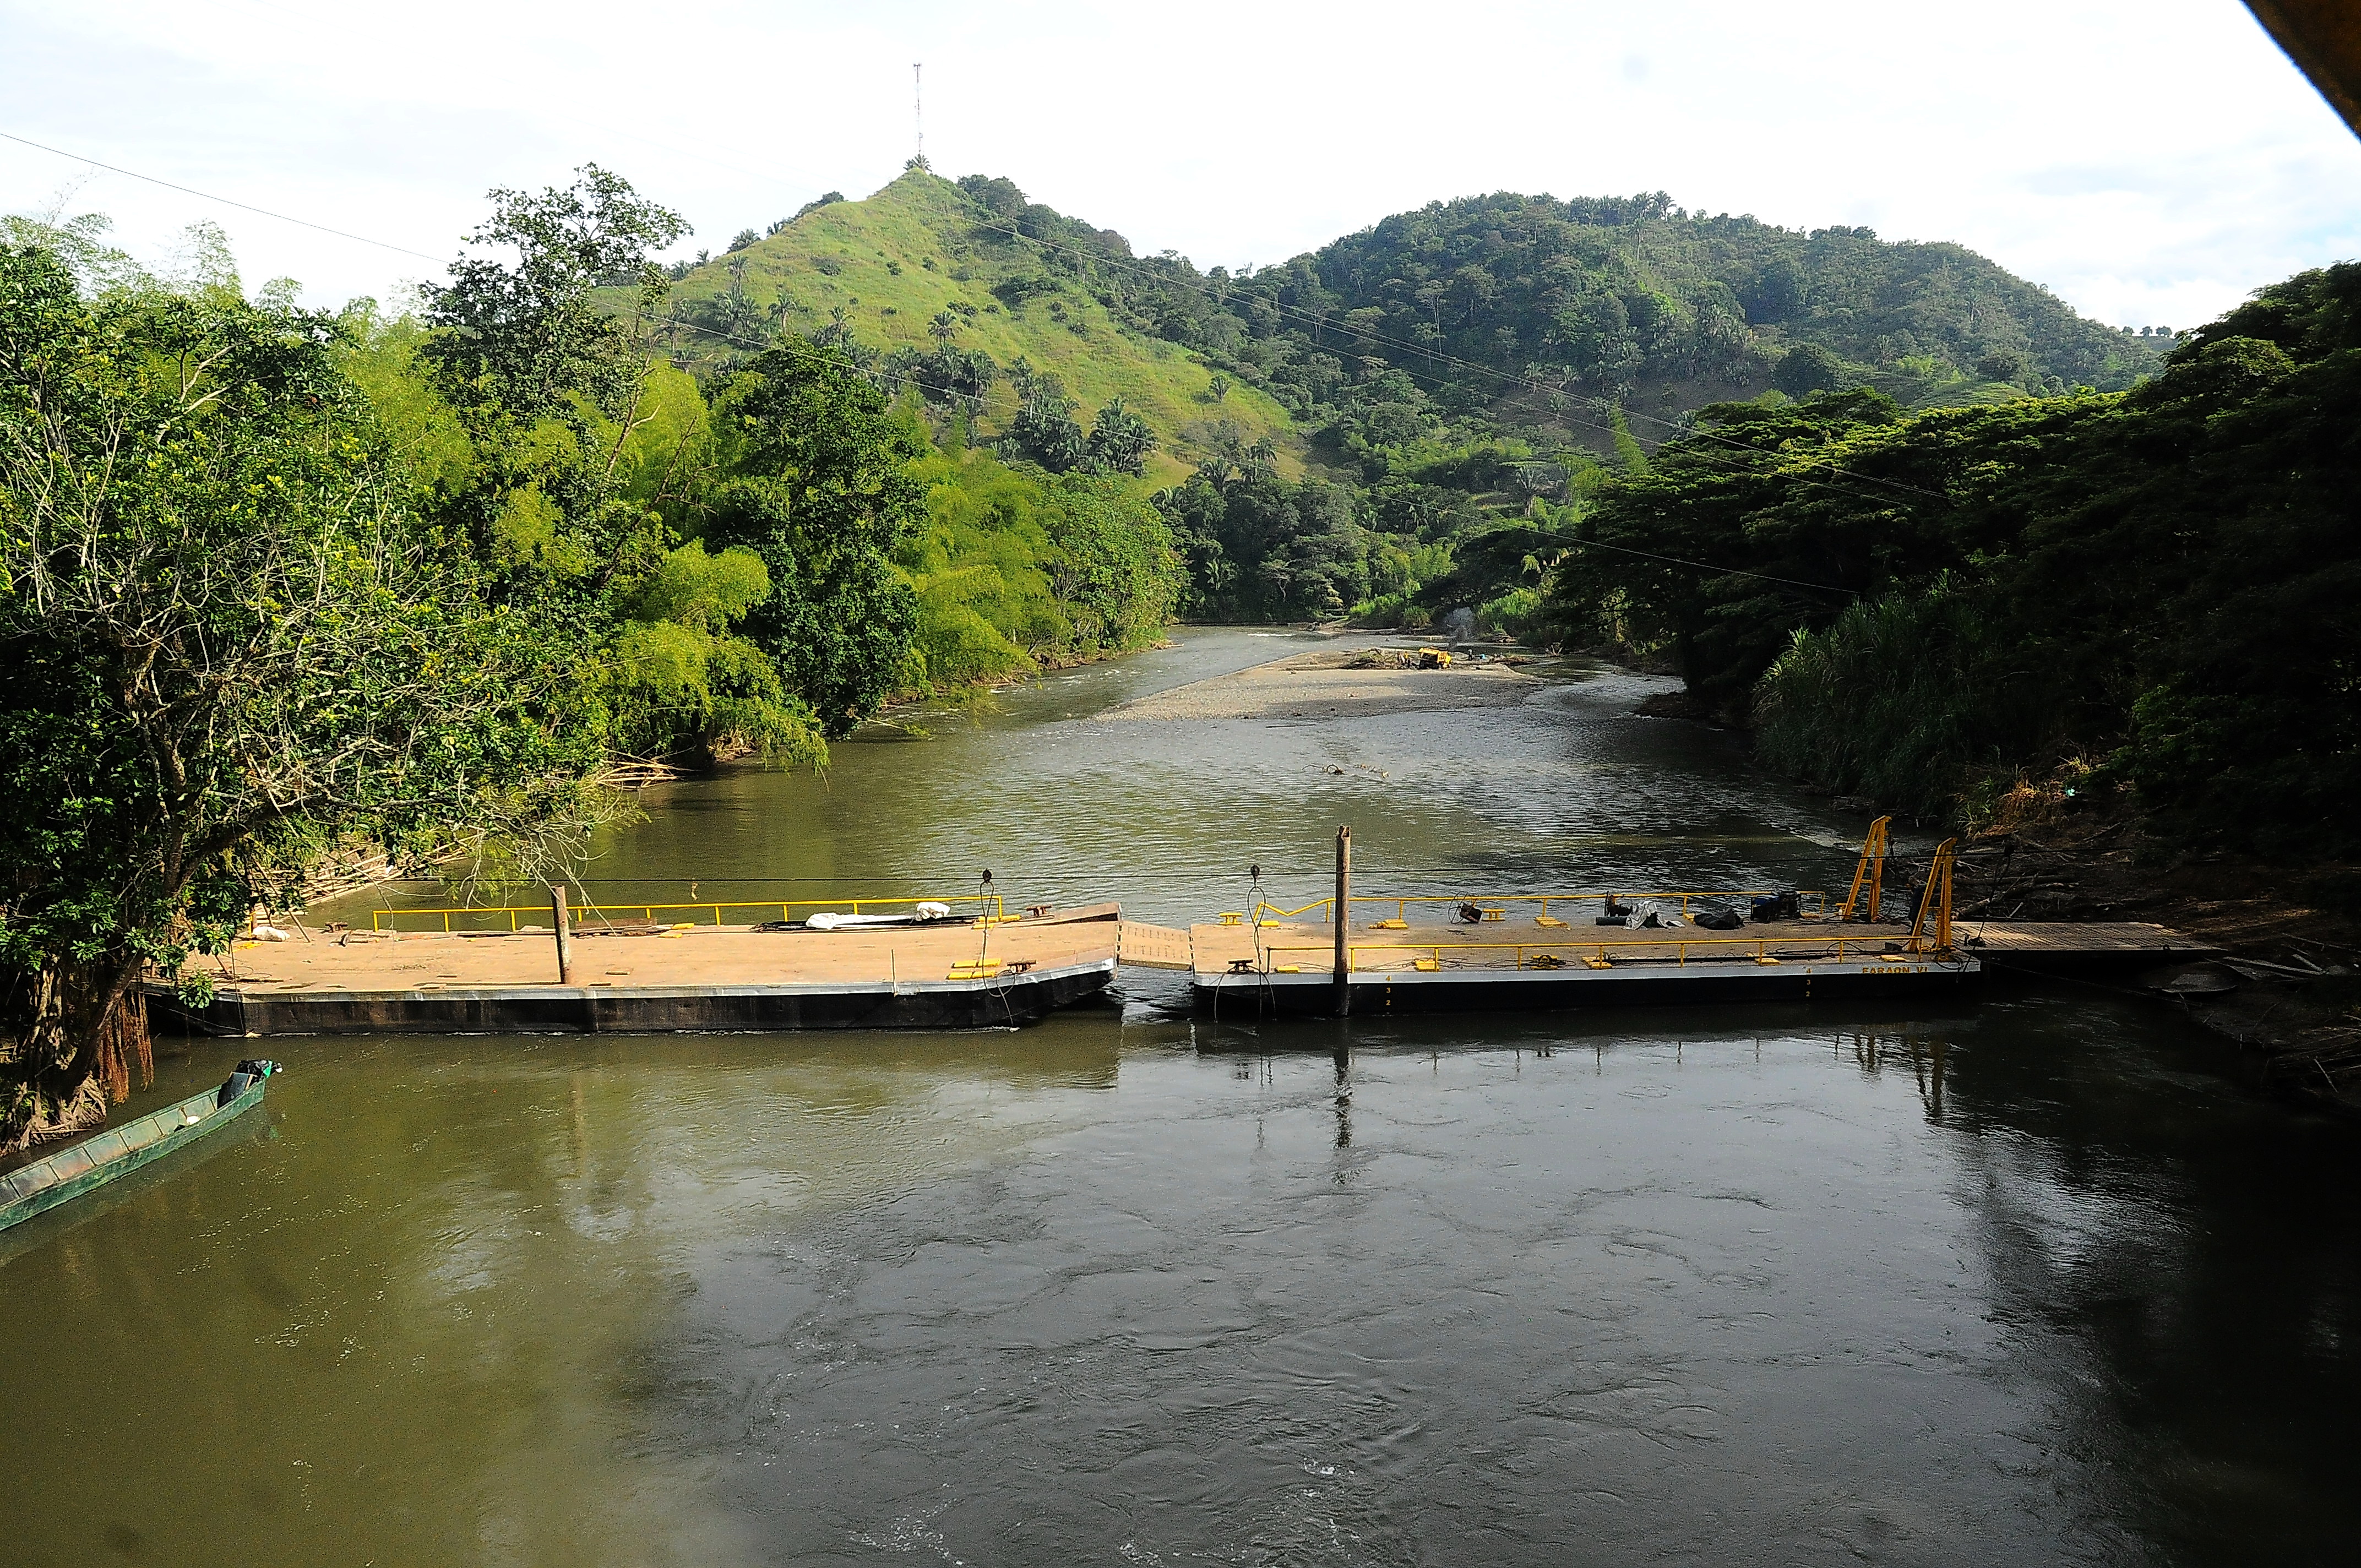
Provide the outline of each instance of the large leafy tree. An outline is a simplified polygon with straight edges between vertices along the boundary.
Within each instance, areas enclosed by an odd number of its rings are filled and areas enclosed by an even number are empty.
[[[593,715],[611,749],[627,755],[704,762],[756,751],[795,760],[821,754],[809,707],[790,689],[774,660],[734,630],[772,591],[763,564],[745,551],[719,560],[677,536],[712,485],[712,436],[703,399],[688,377],[653,361],[651,337],[670,283],[648,257],[687,232],[678,214],[640,196],[621,176],[588,164],[566,190],[491,192],[493,213],[450,269],[450,283],[429,290],[427,319],[435,330],[415,351],[434,389],[453,410],[470,444],[470,463],[438,488],[435,508],[493,576],[502,602],[531,610],[577,641],[578,663],[600,699]],[[619,281],[637,283],[636,309],[620,316],[600,309],[593,291]]]
[[[503,598],[596,629],[615,618],[617,598],[660,561],[667,541],[661,514],[629,491],[625,468],[633,433],[652,420],[649,334],[669,282],[647,257],[687,231],[679,215],[639,196],[621,177],[588,164],[567,190],[491,192],[494,213],[449,268],[450,282],[426,290],[426,322],[436,329],[416,353],[473,444],[473,463],[439,497],[438,508],[500,577]],[[640,310],[619,318],[598,309],[593,291],[615,280],[638,282]]]
[[[718,402],[717,418],[726,478],[716,490],[708,523],[709,540],[759,555],[770,579],[770,595],[747,616],[744,630],[776,661],[790,690],[812,705],[828,737],[842,737],[914,680],[908,663],[917,617],[916,596],[891,554],[925,520],[925,489],[907,466],[927,450],[923,440],[867,379],[833,354],[799,345],[757,356]]]
[[[580,822],[598,756],[595,730],[565,723],[570,676],[532,618],[489,605],[467,557],[422,520],[367,402],[337,368],[330,318],[251,304],[222,287],[187,295],[120,288],[86,302],[66,265],[40,247],[0,248],[0,862],[7,900],[0,931],[0,1148],[93,1124],[146,1059],[144,1012],[133,993],[146,973],[176,974],[193,951],[220,951],[250,907],[289,896],[303,865],[346,835],[361,834],[401,853],[472,831],[533,836]]]
[[[495,214],[469,237],[470,250],[449,266],[449,284],[429,288],[429,322],[445,330],[423,350],[457,407],[478,411],[478,419],[528,422],[567,411],[584,400],[609,419],[621,418],[639,392],[646,361],[625,324],[596,308],[591,293],[602,283],[631,280],[661,300],[664,276],[646,259],[689,232],[680,215],[637,195],[628,181],[594,164],[583,166],[574,187],[534,194],[500,188],[490,192]]]

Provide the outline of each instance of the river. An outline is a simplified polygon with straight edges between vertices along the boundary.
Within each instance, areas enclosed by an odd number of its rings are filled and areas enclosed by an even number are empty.
[[[0,1237],[1,1563],[304,1564],[1213,1563],[2279,1563],[2350,1562],[2361,1354],[2355,1130],[2254,1096],[2214,1042],[2162,1011],[2092,990],[2008,991],[1946,1014],[1889,1004],[1218,1027],[1176,1011],[1175,977],[1126,971],[1126,1000],[1013,1033],[943,1036],[284,1039],[264,1115],[103,1197]],[[1628,712],[1653,682],[1609,671],[1565,670],[1525,706],[1342,719],[1104,721],[1111,703],[1292,652],[1289,635],[1197,630],[1164,651],[1047,678],[840,748],[825,779],[745,769],[650,791],[644,818],[607,834],[588,886],[606,900],[972,889],[985,867],[1013,901],[1118,896],[1133,915],[1177,921],[1242,904],[1252,861],[1281,904],[1323,892],[1331,834],[1349,821],[1364,890],[1840,880],[1862,822],[1753,774],[1730,737]],[[242,1042],[170,1047],[135,1109],[220,1080]]]

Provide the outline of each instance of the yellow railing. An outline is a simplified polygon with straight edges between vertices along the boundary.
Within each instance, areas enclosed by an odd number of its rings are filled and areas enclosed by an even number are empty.
[[[724,910],[761,911],[760,919],[772,918],[768,912],[775,910],[779,920],[792,920],[794,910],[839,911],[853,915],[906,909],[922,903],[939,903],[957,909],[961,905],[978,905],[976,917],[999,923],[1007,919],[1001,896],[968,894],[937,898],[882,898],[784,901],[708,901],[671,904],[589,904],[571,911],[570,921],[577,933],[593,933],[624,916],[635,915],[644,922],[654,922],[658,914],[710,913],[712,925],[722,926]],[[546,903],[522,906],[462,906],[444,908],[387,909],[372,911],[372,930],[401,930],[400,920],[413,918],[440,918],[442,932],[483,927],[454,927],[454,917],[506,917],[510,932],[521,929],[520,916],[537,916],[545,923],[553,913]],[[701,924],[693,917],[674,924]],[[735,923],[753,925],[754,919]]]
[[[1833,938],[1815,940],[1807,949],[1797,950],[1794,937],[1760,936],[1616,940],[1579,939],[1529,942],[1477,942],[1348,944],[1348,962],[1355,970],[1399,969],[1424,962],[1440,969],[1445,952],[1514,952],[1517,968],[1555,966],[1529,963],[1528,955],[1565,956],[1610,967],[1619,956],[1628,962],[1649,957],[1661,963],[1668,948],[1675,964],[1686,967],[1692,948],[1738,949],[1730,955],[1763,964],[1825,959],[1845,962],[1849,947],[1852,957],[1927,958],[1935,955],[1930,948],[1887,952],[1892,938],[1883,936]],[[1262,948],[1267,965],[1279,952],[1333,955],[1334,944],[1268,944]],[[1380,961],[1364,962],[1363,953],[1386,955]],[[1631,949],[1649,949],[1644,956]]]
[[[1781,895],[1788,890],[1762,889],[1672,892],[1582,892],[1545,894],[1460,894],[1416,895],[1353,895],[1349,902],[1355,905],[1392,906],[1395,919],[1406,921],[1409,905],[1441,905],[1455,909],[1466,904],[1485,907],[1514,904],[1537,905],[1540,916],[1552,916],[1552,905],[1605,904],[1609,898],[1620,903],[1679,901],[1681,916],[1687,918],[1692,900],[1747,900]],[[1264,902],[1257,905],[1251,918],[1259,926],[1270,918],[1287,919],[1318,910],[1323,922],[1333,921],[1334,895],[1289,910]],[[1817,890],[1797,890],[1801,914],[1806,917],[1825,917],[1828,913],[1828,894]]]

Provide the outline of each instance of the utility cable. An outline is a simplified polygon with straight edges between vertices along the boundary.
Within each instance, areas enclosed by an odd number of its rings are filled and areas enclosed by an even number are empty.
[[[445,260],[423,252],[214,194],[67,151],[2,130],[0,139],[5,139],[159,186],[313,230],[445,266]],[[726,342],[758,350],[782,352],[791,356],[831,364],[858,375],[862,373],[862,367],[852,364],[844,355],[818,347],[792,344],[780,335],[768,339],[755,339],[673,316],[657,324],[679,327]],[[1591,541],[1568,541],[1576,548],[1596,547],[1693,567],[1722,575],[1739,576],[1829,592],[1844,593],[1859,598],[1856,591],[1734,568],[1722,568]],[[1403,348],[1406,352],[1425,353],[1430,360],[1440,356],[1459,367],[1504,378],[1532,389],[1549,390],[1536,382],[1446,355],[1437,356],[1416,345],[1379,334],[1362,333],[1357,335]],[[1149,271],[1136,263],[1112,258],[1093,258],[1076,248],[1024,236],[1016,228],[984,223],[978,226],[1088,259]],[[886,372],[896,384],[937,394],[948,401],[968,395],[900,374]],[[1202,286],[1154,274],[1162,281],[1172,282],[1213,298],[1212,291]],[[1317,320],[1298,308],[1272,303],[1279,312]],[[1806,481],[1850,494],[1844,488],[1800,475]],[[1611,432],[1612,427],[1577,420],[1587,427]],[[1933,492],[1896,486],[1933,499],[1944,499]],[[1766,455],[1758,449],[1730,443],[1754,455]],[[1892,483],[1869,477],[1847,475],[1877,483]],[[1830,472],[1848,473],[1832,467]]]
[[[443,268],[449,263],[444,258],[407,247],[225,197],[61,149],[2,130],[2,138],[127,177],[282,222],[426,261]],[[675,318],[663,324],[675,324],[753,348],[772,348],[808,357],[825,359],[859,373],[859,369],[842,356],[818,349],[800,350],[782,342],[757,341]],[[950,389],[937,387],[898,375],[895,380],[950,399],[961,395]]]
[[[1718,567],[1703,563],[1655,554],[1595,541],[1574,540],[1567,542],[1569,548],[1581,549],[1598,548],[1665,563],[1700,569],[1716,575],[1741,576],[1826,592],[1846,595],[1858,599],[1859,591],[1834,586],[1782,577],[1743,569]]]
[[[445,259],[400,246],[227,198],[67,151],[1,130],[0,137],[133,179],[280,221],[431,262],[439,268],[447,264]]]
[[[448,265],[443,258],[225,197],[71,152],[1,130],[1,138],[180,192],[442,266]],[[1100,256],[1058,241],[1027,236],[1014,225],[980,221],[976,226],[1104,266],[1118,267],[1151,277],[1162,284],[1189,290],[1220,305],[1223,300],[1209,286],[1164,274],[1134,258]],[[1554,395],[1563,389],[1387,334],[1356,329],[1355,336],[1424,357],[1431,365],[1438,361],[1527,390]],[[1775,455],[1743,442],[1637,411],[1625,410],[1626,420],[1635,418],[1756,457]],[[1940,501],[1949,499],[1938,492],[1830,466],[1828,471],[1861,482]],[[1320,314],[1269,299],[1273,311],[1322,327],[1326,320]],[[1568,414],[1560,416],[1571,423],[1612,435],[1614,426]],[[1853,495],[1842,488],[1806,474],[1795,476],[1802,481]],[[683,323],[708,334],[741,341],[729,334]],[[947,389],[927,387],[947,397],[959,395]],[[1425,378],[1440,387],[1444,381],[1430,371]],[[1407,367],[1397,366],[1407,375],[1417,375]]]

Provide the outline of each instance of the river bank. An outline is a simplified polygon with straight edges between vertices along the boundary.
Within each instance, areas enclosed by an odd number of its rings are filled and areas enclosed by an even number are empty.
[[[2275,1091],[2350,1110],[2361,1108],[2361,868],[2339,864],[2290,867],[2218,850],[2193,850],[2157,833],[2147,814],[2119,801],[2076,809],[2058,792],[2025,792],[2026,806],[1967,839],[1960,857],[1954,894],[1959,919],[2151,920],[2201,939],[2229,956],[2202,978],[2208,986],[2164,993],[2193,1021],[2234,1044],[2260,1080]]]
[[[1425,669],[1401,660],[1402,649],[1356,644],[1302,652],[1132,700],[1110,710],[1105,717],[1115,721],[1357,718],[1472,707],[1513,707],[1529,699],[1539,690],[1537,680],[1520,664],[1498,657]]]
[[[2120,797],[2079,797],[2062,778],[2023,784],[2002,800],[1995,820],[1962,834],[1954,883],[1955,918],[2075,922],[2142,921],[2163,925],[2222,949],[2229,960],[2202,978],[2205,985],[2164,990],[2174,977],[2158,973],[2143,991],[2233,1045],[2260,1083],[2306,1102],[2361,1111],[2361,867],[2334,863],[2291,867],[2224,851],[2196,849],[2158,831],[2151,815]],[[1745,738],[1744,727],[1675,685],[1647,696],[1631,709],[1638,717],[1685,721]],[[1880,808],[1868,799],[1832,797],[1836,806],[1872,817]],[[1665,674],[1655,665],[1622,661],[1618,666],[1637,674]]]

